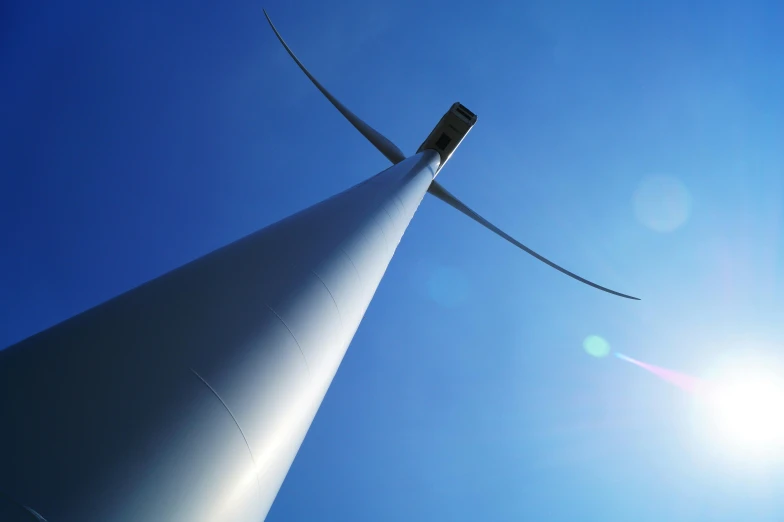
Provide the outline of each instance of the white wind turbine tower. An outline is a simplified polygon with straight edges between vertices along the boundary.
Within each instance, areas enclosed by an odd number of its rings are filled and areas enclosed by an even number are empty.
[[[397,247],[423,197],[432,194],[522,250],[578,281],[620,297],[636,299],[585,280],[537,254],[474,212],[434,180],[474,124],[477,116],[456,102],[411,157],[348,110],[313,77],[291,51],[270,21],[276,36],[301,69],[347,120],[390,160],[393,166],[353,187],[46,330],[0,352],[0,519],[9,522],[35,521],[74,522],[258,521],[265,517]]]

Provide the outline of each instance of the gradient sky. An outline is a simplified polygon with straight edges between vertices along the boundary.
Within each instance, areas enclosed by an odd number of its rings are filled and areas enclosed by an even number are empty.
[[[700,377],[729,355],[756,351],[768,357],[784,357],[782,213],[784,201],[784,31],[784,4],[775,1],[537,2],[325,2],[268,0],[264,5],[293,49],[328,89],[359,115],[411,154],[454,100],[460,101],[480,116],[477,125],[440,175],[442,184],[487,218],[544,255],[585,277],[644,299],[634,303],[587,288],[528,257],[434,198],[426,198],[400,246],[267,519],[273,522],[310,520],[383,521],[780,521],[784,516],[784,466],[740,469],[696,427],[692,398],[616,358],[591,358],[582,348],[587,335],[602,336],[611,347],[638,359]],[[2,3],[0,19],[0,346],[7,346],[367,178],[389,165],[312,86],[286,55],[264,20],[260,2],[51,0],[42,5],[20,0]]]

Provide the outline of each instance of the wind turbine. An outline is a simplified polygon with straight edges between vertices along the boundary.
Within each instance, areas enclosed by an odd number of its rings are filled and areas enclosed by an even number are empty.
[[[277,493],[406,228],[426,193],[432,194],[526,252],[576,280],[619,297],[635,299],[582,278],[537,254],[477,214],[434,180],[474,124],[477,116],[456,102],[411,157],[348,110],[313,77],[286,44],[265,12],[273,31],[295,62],[344,117],[393,163],[391,167],[353,187],[46,330],[0,352],[0,519],[10,522],[50,520],[54,522],[113,521],[258,521],[265,517]]]

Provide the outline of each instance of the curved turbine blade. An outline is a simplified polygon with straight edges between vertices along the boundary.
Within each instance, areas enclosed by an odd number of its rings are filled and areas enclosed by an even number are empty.
[[[532,250],[510,236],[472,210],[441,186],[441,185],[434,181],[427,190],[433,195],[466,215],[514,245],[541,261],[561,272],[581,282],[605,292],[625,298],[635,300],[641,299],[625,294],[607,288],[592,282],[577,275],[561,267]]]
[[[380,133],[371,127],[354,114],[326,90],[311,74],[295,55],[283,39],[275,27],[266,11],[267,10],[263,10],[265,16],[275,34],[285,49],[305,74],[312,82],[350,123],[383,154],[394,164],[396,164],[404,160],[406,156],[396,145]]]

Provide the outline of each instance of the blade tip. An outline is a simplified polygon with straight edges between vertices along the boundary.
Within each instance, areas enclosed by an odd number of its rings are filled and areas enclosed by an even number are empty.
[[[266,9],[262,8],[262,11],[269,24],[273,29],[277,34],[277,30],[276,30],[272,21]]]

